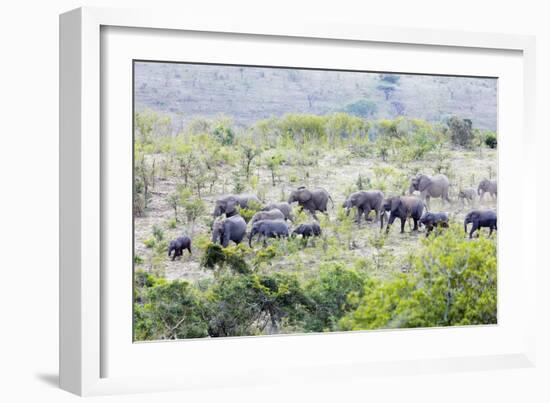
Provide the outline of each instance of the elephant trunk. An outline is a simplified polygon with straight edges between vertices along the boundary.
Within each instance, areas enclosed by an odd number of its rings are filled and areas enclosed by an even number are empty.
[[[384,219],[386,212],[385,214],[385,210],[381,210],[383,211],[380,214],[380,221],[381,225],[380,228],[382,231],[384,224]]]
[[[254,231],[252,229],[249,235],[249,247],[252,247],[251,242],[254,235]]]
[[[414,185],[412,183],[409,188],[409,194],[414,194],[412,193],[416,190]]]

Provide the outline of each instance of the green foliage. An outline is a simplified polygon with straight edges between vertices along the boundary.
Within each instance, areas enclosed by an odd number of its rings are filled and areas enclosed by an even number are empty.
[[[209,243],[206,248],[202,258],[201,265],[207,269],[218,270],[225,268],[227,268],[236,273],[241,274],[247,274],[251,272],[243,256],[243,250],[238,248],[222,248],[220,245]]]
[[[380,74],[379,76],[380,80],[385,82],[393,84],[397,84],[399,82],[400,76],[395,74]]]
[[[453,116],[447,120],[447,132],[450,138],[451,142],[455,145],[461,146],[466,148],[471,147],[474,136],[472,124],[472,121],[468,119],[461,119],[457,117]]]
[[[496,133],[492,132],[487,132],[485,135],[484,141],[487,147],[491,148],[492,149],[496,149],[497,147],[497,138]]]
[[[356,306],[347,298],[350,293],[355,293],[358,297],[363,295],[363,277],[355,270],[345,268],[342,264],[321,264],[318,276],[309,282],[305,287],[306,294],[312,302],[312,312],[306,319],[305,329],[309,331],[313,331],[317,332],[338,330],[338,322],[345,314]]]
[[[346,330],[366,329],[466,325],[496,323],[496,246],[493,240],[482,238],[472,241],[465,240],[461,226],[452,226],[449,230],[437,237],[431,238],[424,242],[422,250],[412,260],[413,273],[395,275],[390,281],[383,281],[372,278],[366,281],[363,297],[350,296],[350,301],[358,304],[357,310],[343,318],[340,324]]]
[[[151,339],[172,339],[206,337],[208,333],[207,325],[201,315],[203,301],[201,301],[199,293],[186,281],[175,280],[170,282],[162,283],[149,287],[143,296],[144,304],[134,304],[135,340]]]
[[[232,145],[233,144],[235,139],[235,135],[231,127],[226,126],[222,124],[218,124],[214,129],[213,131],[213,135],[219,143],[226,146],[228,145]]]
[[[344,111],[352,115],[361,117],[365,118],[369,118],[373,116],[377,111],[377,107],[376,103],[367,99],[362,99],[349,104],[344,108]]]

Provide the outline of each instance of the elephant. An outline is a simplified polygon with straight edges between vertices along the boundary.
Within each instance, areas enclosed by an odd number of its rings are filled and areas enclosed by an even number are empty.
[[[497,196],[497,180],[492,180],[484,179],[479,183],[478,187],[477,192],[480,197],[480,201],[482,200],[485,193],[490,193],[491,196],[494,200]]]
[[[317,220],[317,217],[315,213],[317,211],[327,214],[327,206],[329,198],[334,208],[334,203],[331,197],[327,191],[321,188],[309,191],[306,187],[303,186],[291,192],[288,202],[290,204],[298,202],[302,210],[305,209],[311,213],[313,217]]]
[[[476,190],[473,188],[468,188],[464,189],[461,189],[458,194],[458,199],[461,200],[461,201],[464,206],[466,199],[471,204],[473,204],[475,200],[476,194]]]
[[[449,224],[448,225],[449,218],[448,214],[444,212],[437,213],[431,212],[425,212],[422,216],[419,222],[422,226],[423,224],[426,228],[426,237],[428,237],[435,227],[444,228],[448,228]]]
[[[418,231],[418,222],[422,216],[425,205],[423,201],[415,197],[409,196],[396,196],[385,199],[382,206],[383,210],[380,215],[381,221],[381,229],[383,228],[384,222],[385,211],[391,212],[386,229],[386,233],[388,233],[391,226],[396,218],[399,218],[401,222],[401,233],[404,233],[405,222],[406,222],[408,218],[412,218],[414,223],[413,231]]]
[[[263,238],[264,244],[266,246],[266,238],[280,238],[282,237],[287,238],[289,235],[289,228],[284,220],[259,220],[261,221],[256,221],[253,225],[249,235],[249,246],[252,247],[251,243],[253,238],[257,234],[259,234],[259,238]]]
[[[293,237],[294,236],[298,235],[302,235],[302,238],[307,238],[311,236],[320,236],[322,233],[321,227],[318,223],[314,222],[315,223],[301,224],[292,232]]]
[[[262,211],[267,211],[275,209],[277,209],[282,212],[285,218],[285,220],[293,221],[292,210],[292,208],[289,203],[285,202],[280,202],[278,203],[271,203],[262,209]]]
[[[411,179],[409,190],[409,194],[413,194],[414,191],[419,191],[422,199],[426,202],[429,207],[429,201],[431,197],[438,198],[440,197],[441,199],[451,203],[448,195],[449,191],[449,179],[444,174],[438,174],[431,177],[420,173]]]
[[[246,234],[247,225],[243,217],[239,215],[233,215],[231,217],[216,221],[213,226],[212,237],[212,242],[215,243],[221,242],[223,248],[228,246],[230,241],[232,241],[236,244],[238,244],[242,241]]]
[[[250,223],[254,224],[256,222],[262,220],[285,220],[285,217],[283,213],[278,209],[272,209],[274,210],[264,211],[260,211],[254,214],[255,215],[251,218]]]
[[[493,230],[497,230],[497,215],[495,211],[491,210],[474,210],[469,212],[466,216],[464,220],[464,230],[467,234],[467,228],[468,224],[472,223],[472,227],[469,236],[470,240],[472,237],[474,232],[482,227],[486,227],[490,228],[489,236],[492,234]]]
[[[192,254],[191,247],[192,240],[187,236],[183,236],[173,240],[169,243],[168,252],[168,256],[170,257],[173,251],[172,261],[174,261],[177,256],[181,257],[184,249],[188,250],[190,255]]]
[[[228,195],[221,198],[216,201],[213,216],[216,217],[226,214],[226,217],[230,217],[238,213],[237,207],[244,208],[249,207],[251,202],[256,204],[261,205],[261,203],[257,196],[250,194],[239,194],[237,195]]]
[[[353,193],[347,197],[342,207],[346,208],[346,215],[349,215],[351,208],[356,207],[357,209],[357,224],[360,224],[360,220],[363,213],[365,214],[365,220],[368,221],[368,216],[371,210],[375,210],[375,221],[377,220],[382,210],[382,205],[384,198],[384,194],[378,190],[374,190],[370,191],[361,191]]]

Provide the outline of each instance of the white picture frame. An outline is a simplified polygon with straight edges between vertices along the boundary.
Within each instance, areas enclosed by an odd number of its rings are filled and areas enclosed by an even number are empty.
[[[167,12],[144,10],[116,10],[97,8],[81,8],[61,15],[60,20],[60,384],[62,388],[80,395],[88,395],[225,386],[244,386],[267,382],[294,382],[298,374],[301,381],[366,376],[383,373],[388,375],[449,371],[528,367],[535,363],[535,324],[533,316],[523,316],[521,324],[513,324],[514,342],[486,352],[482,342],[476,351],[409,355],[399,349],[391,356],[368,360],[358,357],[343,361],[327,358],[325,362],[308,353],[308,347],[320,341],[329,348],[341,343],[352,344],[364,339],[383,343],[383,339],[413,343],[433,337],[450,342],[461,339],[501,336],[499,329],[488,327],[451,329],[445,336],[437,335],[438,329],[402,331],[250,338],[214,341],[210,340],[186,341],[188,351],[215,351],[221,358],[229,349],[240,352],[249,350],[250,359],[244,359],[240,368],[228,368],[213,374],[204,367],[195,367],[191,373],[185,371],[193,362],[169,366],[157,376],[147,373],[139,376],[121,367],[112,377],[105,363],[114,346],[104,327],[113,323],[105,318],[110,316],[109,292],[105,286],[106,246],[102,237],[106,183],[105,146],[112,146],[100,136],[107,128],[102,120],[102,93],[107,91],[102,80],[102,29],[109,27],[150,29],[208,34],[253,36],[256,41],[285,39],[299,43],[314,40],[332,41],[332,45],[374,43],[381,47],[394,45],[420,47],[434,51],[466,49],[479,54],[501,51],[514,53],[521,66],[522,116],[520,130],[523,135],[514,140],[521,149],[521,170],[525,189],[532,189],[535,169],[534,97],[535,89],[535,40],[528,36],[376,27],[321,23],[295,26],[279,22],[232,20],[215,21]],[[509,287],[515,287],[522,300],[523,312],[534,312],[537,265],[534,248],[524,237],[514,258],[521,265],[520,282],[509,281]],[[296,354],[296,361],[278,363],[278,370],[254,366],[255,355],[264,350],[276,351],[276,345],[304,351],[304,355]],[[172,354],[184,348],[176,343],[147,343],[138,348],[155,350],[155,355]],[[525,234],[535,226],[526,219],[516,227],[499,225],[499,244],[506,241],[506,231]],[[498,193],[506,195],[505,183]],[[499,166],[507,163],[500,159]]]

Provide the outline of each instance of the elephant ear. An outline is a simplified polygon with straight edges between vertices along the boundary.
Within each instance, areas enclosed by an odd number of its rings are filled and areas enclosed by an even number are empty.
[[[431,184],[431,180],[428,176],[424,175],[421,175],[418,179],[418,190],[421,192],[425,190]]]
[[[300,203],[305,203],[312,199],[312,194],[309,190],[305,189],[301,189],[298,193],[298,199]]]

